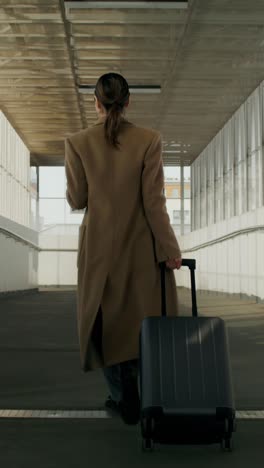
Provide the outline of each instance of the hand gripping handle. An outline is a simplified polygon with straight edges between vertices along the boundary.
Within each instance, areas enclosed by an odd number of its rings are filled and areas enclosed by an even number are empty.
[[[186,266],[190,268],[191,282],[192,305],[192,313],[193,317],[197,317],[198,315],[197,307],[196,292],[195,278],[196,260],[194,259],[182,259],[182,266]],[[160,263],[161,275],[161,296],[162,312],[162,316],[166,316],[166,287],[165,280],[166,262],[162,262]]]

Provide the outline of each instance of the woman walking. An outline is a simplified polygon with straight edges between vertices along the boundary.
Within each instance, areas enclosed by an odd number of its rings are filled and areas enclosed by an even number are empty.
[[[129,86],[120,74],[110,73],[100,77],[96,85],[94,98],[98,119],[94,125],[73,135],[65,140],[65,166],[67,181],[66,195],[68,202],[73,209],[86,209],[79,231],[79,240],[77,261],[78,275],[77,311],[81,364],[84,371],[102,368],[111,393],[104,406],[119,411],[124,421],[129,424],[135,424],[139,421],[140,405],[137,380],[138,374],[139,336],[142,320],[148,316],[161,315],[161,287],[159,262],[166,261],[167,315],[177,315],[178,310],[176,286],[173,269],[181,267],[181,252],[166,210],[166,199],[163,193],[164,183],[161,136],[159,132],[134,125],[125,118],[125,110],[129,104]]]

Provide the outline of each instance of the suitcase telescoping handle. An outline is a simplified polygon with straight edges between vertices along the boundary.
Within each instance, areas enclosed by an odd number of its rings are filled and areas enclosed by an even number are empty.
[[[196,292],[195,278],[196,260],[194,259],[182,259],[182,266],[186,266],[190,268],[191,282],[192,305],[192,313],[193,317],[197,317],[198,315],[197,307]],[[166,316],[166,289],[165,278],[166,262],[162,262],[160,263],[161,275],[161,284],[162,306],[162,316]]]

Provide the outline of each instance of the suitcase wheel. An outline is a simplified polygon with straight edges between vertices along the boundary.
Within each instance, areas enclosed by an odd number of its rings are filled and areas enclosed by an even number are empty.
[[[225,431],[226,437],[224,438],[229,438],[231,435],[233,431],[234,433],[235,427],[235,419],[233,418],[227,418],[229,419],[225,419]]]
[[[154,443],[152,439],[146,438],[148,439],[142,439],[142,451],[145,452],[153,452],[154,450]]]
[[[221,445],[221,449],[226,452],[232,452],[234,447],[233,440],[233,438],[231,437],[223,439],[222,438]]]
[[[147,438],[153,434],[155,429],[155,419],[151,417],[151,418],[144,417],[141,421],[141,424],[143,436],[144,436]]]

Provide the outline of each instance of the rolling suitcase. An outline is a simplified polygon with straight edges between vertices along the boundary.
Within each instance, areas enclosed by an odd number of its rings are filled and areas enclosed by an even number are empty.
[[[193,317],[166,317],[165,263],[160,264],[162,287],[162,317],[148,317],[143,320],[140,333],[140,379],[142,447],[144,451],[152,451],[155,443],[168,444],[199,444],[220,443],[224,450],[232,450],[232,434],[235,429],[235,413],[227,335],[224,321],[216,317],[197,317],[197,311],[195,281],[195,260],[183,259],[182,265],[191,268],[192,306]]]

